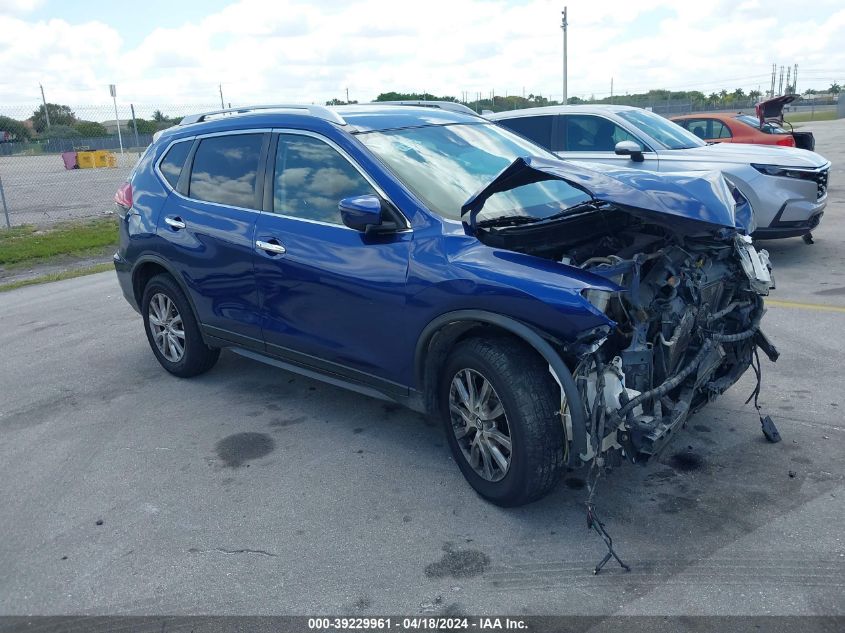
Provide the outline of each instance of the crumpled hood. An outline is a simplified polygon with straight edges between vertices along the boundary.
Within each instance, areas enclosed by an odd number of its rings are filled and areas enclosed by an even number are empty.
[[[495,194],[529,184],[554,179],[563,180],[582,190],[597,201],[610,203],[634,214],[662,224],[678,228],[689,227],[691,223],[710,229],[738,228],[747,233],[750,228],[750,211],[742,214],[738,221],[735,209],[737,203],[728,184],[720,172],[704,172],[663,174],[641,170],[607,167],[600,172],[569,162],[533,157],[519,157],[485,187],[470,198],[462,207],[462,218],[474,233],[475,219],[489,197]]]

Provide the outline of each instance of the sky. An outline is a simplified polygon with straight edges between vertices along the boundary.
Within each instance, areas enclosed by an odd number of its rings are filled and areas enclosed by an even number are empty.
[[[117,84],[119,104],[133,103],[142,110],[162,105],[187,112],[194,105],[219,106],[219,83],[228,104],[293,102],[320,103],[336,97],[367,101],[386,91],[434,93],[440,95],[538,94],[559,100],[562,92],[562,52],[561,9],[568,4],[568,95],[584,97],[609,95],[612,78],[615,94],[642,92],[652,89],[697,90],[707,93],[738,88],[767,90],[773,64],[798,67],[798,89],[826,89],[833,80],[845,84],[845,4],[840,0],[787,1],[721,0],[691,2],[655,0],[427,0],[413,3],[400,0],[239,0],[147,0],[136,2],[74,0],[0,0],[0,110],[33,109],[40,102],[42,84],[48,101],[78,106],[110,105],[108,84]]]

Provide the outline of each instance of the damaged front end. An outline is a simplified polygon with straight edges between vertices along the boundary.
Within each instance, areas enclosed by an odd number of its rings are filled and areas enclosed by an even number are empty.
[[[774,360],[778,354],[759,329],[764,310],[762,295],[768,294],[771,281],[766,251],[758,253],[745,236],[735,235],[732,240],[685,239],[670,233],[657,237],[646,224],[636,228],[639,239],[651,233],[656,239],[630,253],[633,227],[603,241],[584,259],[570,263],[594,274],[614,280],[621,289],[596,304],[616,325],[596,350],[570,349],[575,365],[573,376],[585,410],[588,430],[586,450],[577,456],[585,463],[599,455],[599,463],[618,461],[623,456],[632,461],[643,461],[658,452],[692,413],[734,384],[752,363],[758,345]]]
[[[774,362],[778,353],[759,328],[764,311],[763,297],[774,286],[767,252],[756,250],[747,234],[752,230],[747,202],[718,174],[666,176],[618,170],[598,174],[552,161],[520,158],[464,206],[466,226],[486,245],[548,258],[612,282],[617,290],[586,288],[581,293],[585,308],[605,316],[607,324],[583,333],[560,346],[579,398],[562,398],[561,414],[567,430],[568,463],[573,466],[589,463],[608,467],[623,460],[642,462],[661,450],[692,413],[733,385],[755,361],[758,347]],[[542,221],[493,226],[475,221],[486,200],[501,191],[552,178],[563,179],[590,195],[590,201]]]

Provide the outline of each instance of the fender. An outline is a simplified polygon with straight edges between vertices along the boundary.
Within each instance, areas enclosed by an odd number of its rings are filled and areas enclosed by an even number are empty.
[[[430,344],[437,332],[447,325],[460,322],[485,323],[499,327],[513,334],[531,346],[548,363],[563,391],[570,408],[572,420],[572,445],[569,452],[569,466],[581,466],[579,455],[587,452],[586,428],[586,412],[571,374],[560,356],[545,338],[533,328],[515,319],[501,314],[480,310],[458,310],[441,315],[430,322],[423,330],[418,340],[415,353],[415,370],[416,382],[426,394],[426,362]]]
[[[175,281],[187,298],[195,319],[200,327],[204,342],[209,343],[205,339],[204,329],[200,320],[191,294],[187,286],[181,276],[172,267],[167,260],[158,255],[151,253],[146,253],[139,256],[132,267],[130,276],[134,293],[136,277],[139,269],[145,264],[150,263],[154,263],[165,269]]]

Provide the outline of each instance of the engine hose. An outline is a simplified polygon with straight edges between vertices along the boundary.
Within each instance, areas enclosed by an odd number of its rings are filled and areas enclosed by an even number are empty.
[[[653,399],[661,397],[682,383],[698,366],[711,350],[713,346],[713,339],[708,339],[704,343],[693,359],[679,372],[672,378],[667,380],[657,387],[648,391],[642,393],[631,399],[623,406],[614,412],[619,418],[625,418],[629,412],[642,403]]]
[[[735,309],[739,307],[745,307],[751,305],[751,302],[747,301],[739,301],[730,303],[727,307],[719,311],[712,314],[708,317],[708,323],[719,319],[725,316]]]
[[[742,332],[728,335],[722,334],[715,334],[705,341],[693,359],[677,374],[654,389],[644,392],[631,399],[614,413],[620,418],[625,418],[630,411],[644,402],[661,397],[679,385],[696,370],[699,365],[716,343],[728,343],[737,342],[751,338],[757,333],[762,314],[754,320],[751,328]]]
[[[750,328],[742,332],[731,334],[714,334],[710,337],[714,342],[721,343],[732,343],[741,341],[752,337],[758,332],[762,315],[761,311],[753,320]]]

